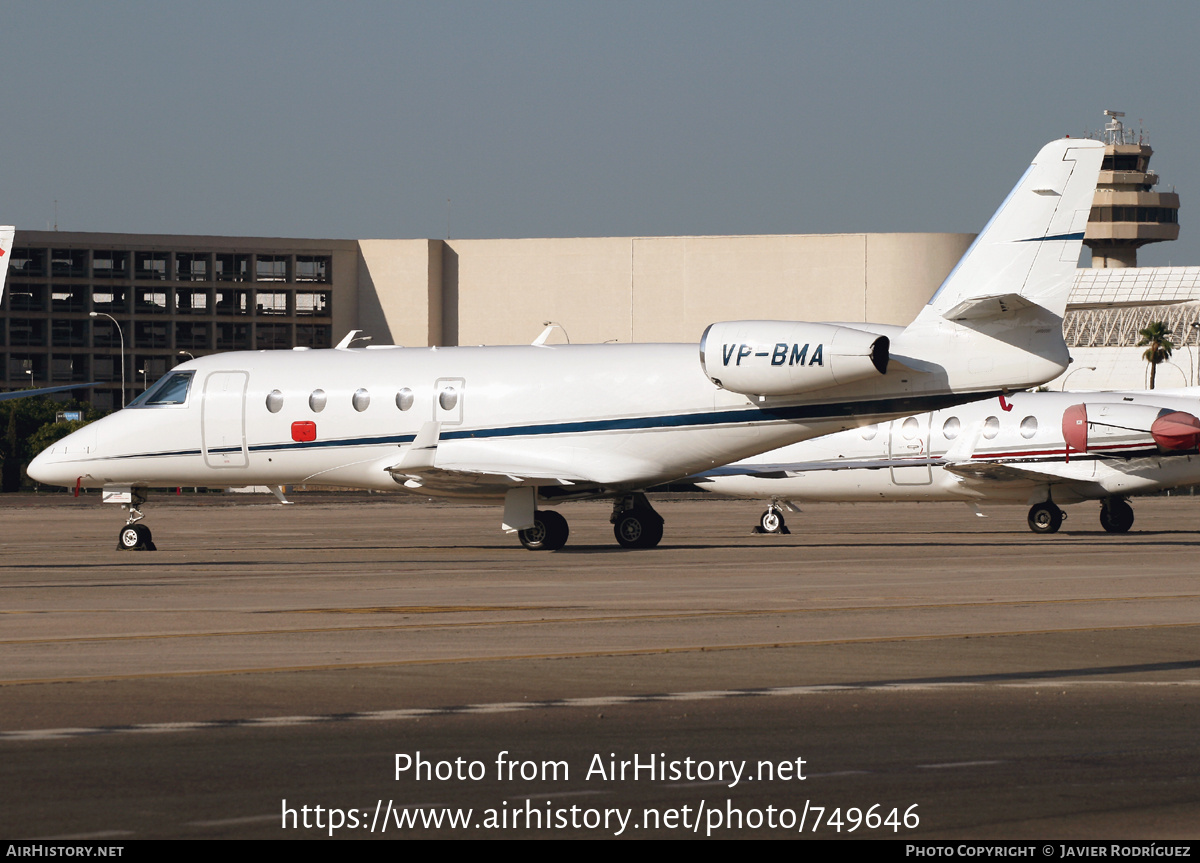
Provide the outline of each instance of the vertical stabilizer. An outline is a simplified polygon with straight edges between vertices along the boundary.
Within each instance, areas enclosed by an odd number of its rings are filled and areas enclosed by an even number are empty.
[[[958,320],[988,318],[1036,305],[1059,317],[1064,314],[1068,295],[1075,276],[1104,151],[1104,143],[1082,139],[1061,139],[1047,144],[915,321],[925,325],[939,318]]]
[[[15,231],[14,226],[0,226],[0,302],[3,301],[5,285],[10,263],[10,259]]]

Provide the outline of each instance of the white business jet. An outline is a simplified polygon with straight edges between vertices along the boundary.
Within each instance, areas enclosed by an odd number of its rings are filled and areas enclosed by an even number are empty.
[[[1100,524],[1107,532],[1128,532],[1135,518],[1127,497],[1200,482],[1200,389],[1169,392],[1020,393],[864,427],[793,445],[706,473],[695,481],[703,490],[771,500],[756,529],[766,533],[788,532],[783,514],[785,505],[796,511],[795,502],[922,501],[1006,502],[1028,504],[1028,527],[1038,533],[1056,533],[1066,516],[1059,505],[1089,500],[1101,501]]]
[[[1060,328],[1104,151],[1099,142],[1067,139],[1048,143],[917,319],[906,328],[888,325],[754,321],[713,323],[696,344],[623,344],[349,349],[349,338],[333,349],[229,353],[194,359],[178,366],[129,406],[63,439],[34,459],[27,473],[42,483],[101,489],[129,511],[118,548],[149,548],[154,545],[139,508],[149,487],[266,485],[306,484],[408,491],[419,495],[503,502],[503,524],[529,549],[559,549],[568,539],[565,518],[540,506],[575,499],[612,498],[614,533],[622,547],[653,547],[662,537],[663,521],[646,500],[644,489],[807,438],[1035,385],[1061,374],[1069,361]]]
[[[0,304],[3,300],[5,285],[10,263],[9,259],[11,254],[15,232],[14,226],[0,226]],[[20,390],[0,393],[0,401],[65,391],[92,385],[90,384],[74,384],[69,385],[35,389]]]

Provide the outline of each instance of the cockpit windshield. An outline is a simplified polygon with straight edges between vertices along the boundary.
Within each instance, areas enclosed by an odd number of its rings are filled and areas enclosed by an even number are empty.
[[[174,406],[185,404],[187,399],[194,371],[171,372],[157,382],[145,392],[130,403],[127,407],[141,407]]]

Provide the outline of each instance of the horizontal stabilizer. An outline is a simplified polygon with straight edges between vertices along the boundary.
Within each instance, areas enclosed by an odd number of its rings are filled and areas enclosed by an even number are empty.
[[[984,297],[970,298],[962,301],[944,314],[945,318],[952,321],[974,321],[1009,316],[1025,309],[1034,308],[1037,304],[1017,294],[1011,293]]]

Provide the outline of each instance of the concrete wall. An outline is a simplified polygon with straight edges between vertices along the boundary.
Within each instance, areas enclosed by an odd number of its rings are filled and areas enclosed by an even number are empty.
[[[1143,390],[1148,388],[1150,367],[1143,357],[1146,347],[1073,347],[1069,350],[1074,361],[1065,374],[1046,384],[1051,391]],[[1156,374],[1155,389],[1169,389],[1195,385],[1197,381],[1196,364],[1200,357],[1194,347],[1184,346],[1176,348],[1170,360],[1159,365]]]
[[[442,243],[438,240],[418,239],[414,240],[360,240],[357,262],[357,315],[351,327],[365,330],[375,344],[397,344],[409,346],[440,345],[443,308]],[[340,339],[347,330],[339,330],[335,339]]]
[[[490,344],[529,343],[543,328],[543,321],[556,321],[565,328],[572,342],[629,341],[632,337],[632,240],[628,238],[584,238],[576,239],[456,240],[446,242],[457,259],[456,320],[449,314],[442,324],[447,337],[457,334],[457,344]],[[550,341],[563,342],[560,331]]]
[[[359,290],[360,326],[372,332],[378,344],[390,339],[402,344],[505,344],[531,341],[549,320],[563,325],[572,342],[635,341],[697,341],[707,325],[718,320],[757,319],[868,321],[903,324],[912,319],[972,241],[971,234],[848,234],[710,237],[667,237],[425,241],[376,240],[360,242]],[[563,341],[560,331],[550,341]]]

